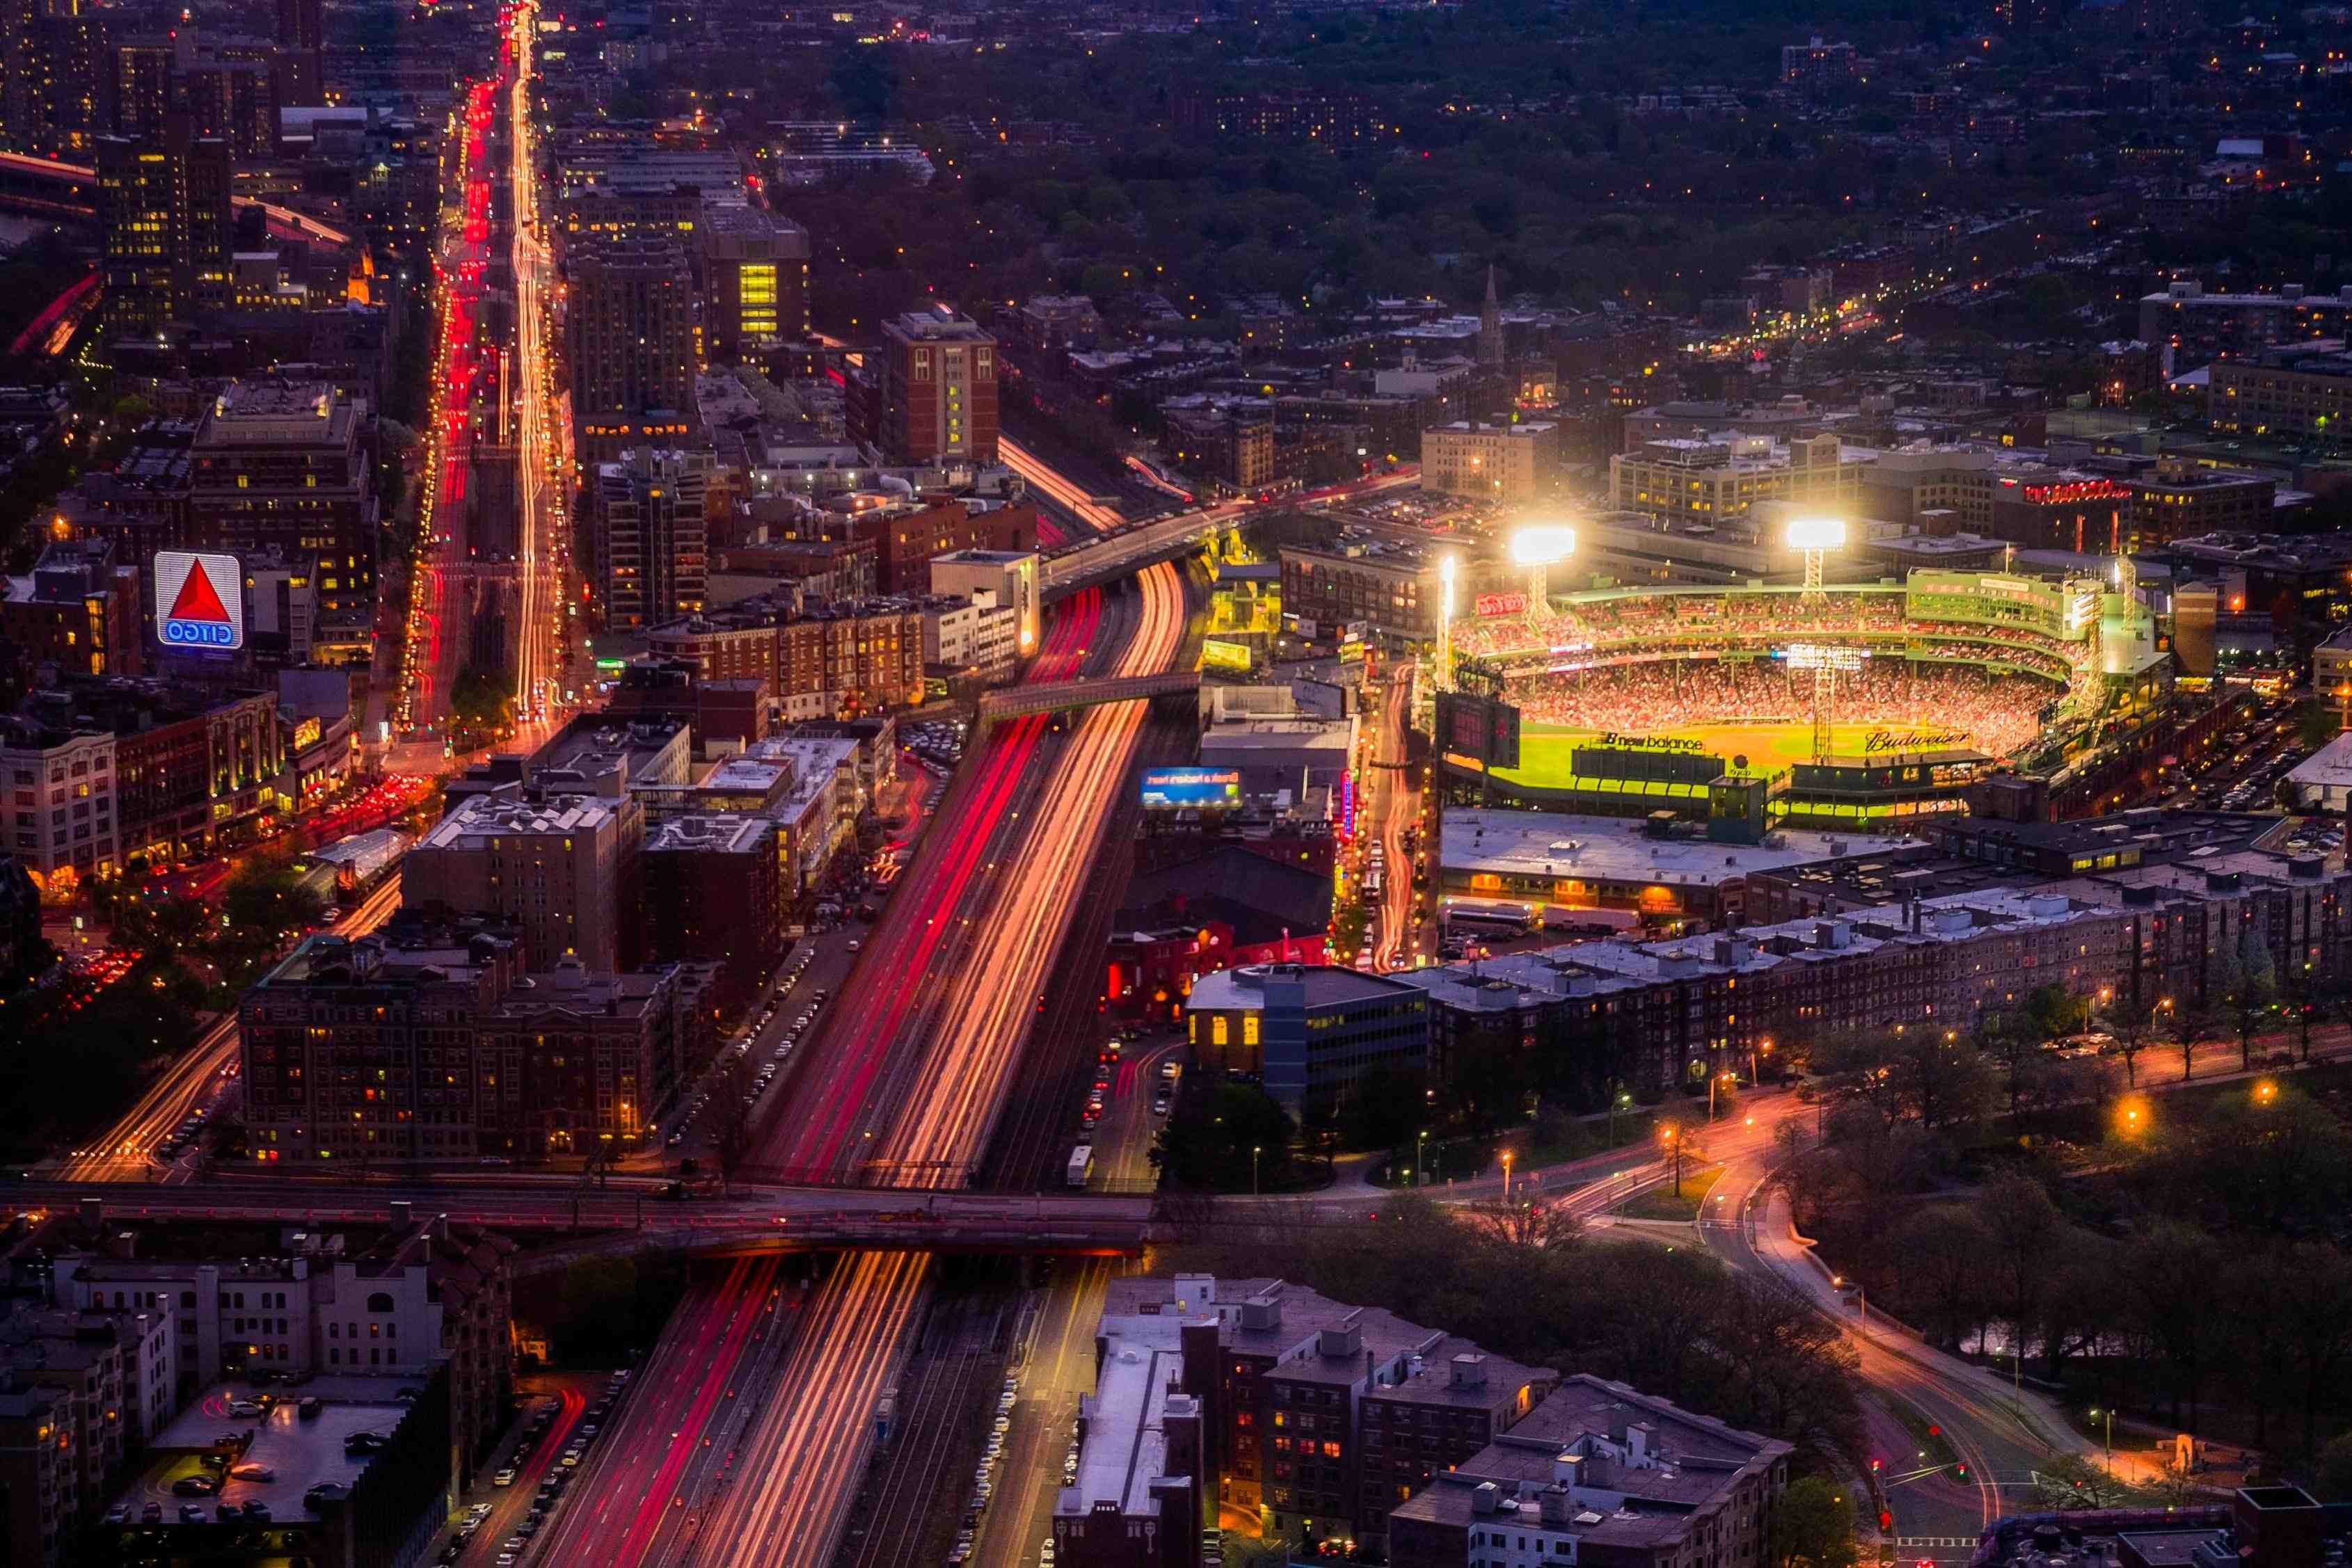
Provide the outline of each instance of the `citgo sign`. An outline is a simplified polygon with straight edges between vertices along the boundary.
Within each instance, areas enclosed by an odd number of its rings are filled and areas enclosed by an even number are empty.
[[[244,640],[241,568],[236,557],[222,554],[166,551],[153,557],[158,640],[168,648],[230,653],[242,647]]]

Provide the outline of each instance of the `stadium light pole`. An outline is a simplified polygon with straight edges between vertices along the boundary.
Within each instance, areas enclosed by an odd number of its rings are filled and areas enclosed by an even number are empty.
[[[1812,753],[1817,762],[1829,757],[1834,695],[1834,676],[1840,673],[1853,673],[1861,670],[1863,656],[1857,649],[1814,644],[1791,644],[1785,652],[1790,670],[1811,670],[1814,677]]]
[[[1787,527],[1787,544],[1801,554],[1804,569],[1803,597],[1810,601],[1822,596],[1824,557],[1829,550],[1842,548],[1846,541],[1846,528],[1843,519],[1832,517],[1808,517],[1792,519]]]
[[[1511,560],[1526,569],[1528,574],[1525,615],[1531,621],[1549,612],[1549,570],[1551,566],[1568,558],[1574,550],[1577,538],[1572,528],[1557,524],[1536,524],[1521,528],[1509,542]]]
[[[1439,561],[1440,593],[1437,612],[1436,667],[1434,685],[1435,690],[1449,692],[1454,690],[1452,617],[1457,567],[1456,558],[1449,554]]]

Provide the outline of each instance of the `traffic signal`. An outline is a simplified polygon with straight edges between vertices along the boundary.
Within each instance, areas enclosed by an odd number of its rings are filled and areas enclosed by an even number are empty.
[[[1964,1463],[1959,1463],[1957,1469],[1957,1478],[1964,1481],[1968,1479],[1968,1466]]]
[[[1874,1475],[1880,1473],[1883,1469],[1883,1460],[1879,1458],[1874,1457],[1871,1461],[1871,1468]]]
[[[1883,1533],[1891,1531],[1893,1528],[1893,1520],[1891,1511],[1885,1510],[1881,1510],[1879,1515],[1879,1528]]]
[[[1931,1424],[1928,1428],[1928,1433],[1931,1437],[1940,1437],[1940,1425]]]

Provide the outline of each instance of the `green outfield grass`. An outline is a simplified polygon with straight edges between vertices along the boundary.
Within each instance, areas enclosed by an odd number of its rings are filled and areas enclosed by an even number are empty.
[[[1778,773],[1794,763],[1811,760],[1811,729],[1806,723],[1755,723],[1641,731],[1644,736],[1696,740],[1707,755],[1721,756],[1727,768],[1735,757],[1746,756],[1750,771]],[[1531,723],[1522,726],[1519,768],[1495,770],[1496,779],[1537,789],[1560,789],[1569,787],[1573,749],[1598,740],[1599,731]],[[1834,750],[1842,755],[1860,755],[1870,734],[1887,727],[1876,724],[1839,724],[1832,727]]]

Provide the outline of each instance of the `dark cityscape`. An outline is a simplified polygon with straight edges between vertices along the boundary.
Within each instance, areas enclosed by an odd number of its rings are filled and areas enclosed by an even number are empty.
[[[1747,9],[1715,0],[1220,0],[1204,10],[1039,1],[770,10],[723,0],[0,0],[0,1565],[30,1568],[2347,1568],[2352,1533],[2352,7],[2186,0],[1958,0]]]

